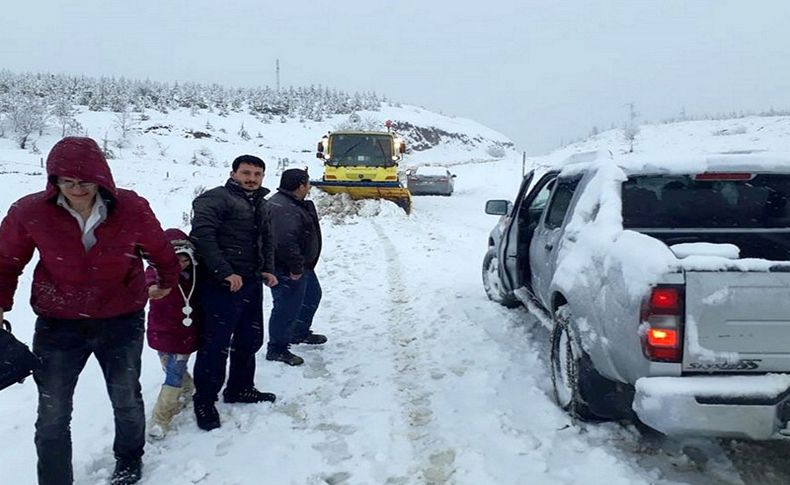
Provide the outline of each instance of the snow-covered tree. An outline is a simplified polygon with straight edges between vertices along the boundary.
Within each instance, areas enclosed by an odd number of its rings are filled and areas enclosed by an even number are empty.
[[[495,159],[499,159],[504,158],[506,153],[504,148],[498,144],[493,144],[486,148],[486,153],[490,156]]]
[[[128,135],[139,123],[139,118],[130,110],[128,106],[124,106],[115,116],[113,123],[121,139],[125,141],[128,140]]]
[[[629,145],[629,149],[628,153],[633,153],[635,141],[640,132],[640,128],[637,122],[637,118],[639,114],[635,109],[635,103],[631,102],[626,105],[629,109],[629,118],[623,129],[623,135],[625,140]]]
[[[207,147],[203,146],[199,150],[195,150],[191,159],[190,160],[190,165],[216,167],[216,160],[212,152]]]
[[[241,139],[245,141],[250,141],[251,137],[245,128],[243,122],[237,134]]]
[[[25,149],[31,136],[36,133],[40,133],[45,129],[49,115],[44,101],[40,98],[29,94],[13,93],[6,100],[8,104],[7,108],[8,110],[6,115],[10,123],[20,148]]]
[[[16,74],[6,70],[0,70],[0,96],[12,92],[24,92],[43,100],[50,106],[65,95],[77,106],[83,106],[92,111],[110,110],[120,112],[127,109],[138,114],[148,109],[164,113],[182,107],[195,114],[204,109],[226,116],[232,111],[247,111],[255,115],[268,115],[271,122],[275,116],[291,119],[320,120],[330,118],[336,114],[348,115],[355,110],[378,110],[385,97],[380,97],[373,92],[348,93],[318,85],[307,87],[289,87],[276,90],[269,87],[257,88],[228,88],[216,84],[204,85],[193,83],[167,83],[106,77],[96,78],[46,74]]]
[[[73,104],[70,96],[66,93],[62,93],[55,98],[51,112],[61,128],[61,136],[65,137],[68,134],[76,134],[80,132],[82,127],[76,117],[79,111]]]

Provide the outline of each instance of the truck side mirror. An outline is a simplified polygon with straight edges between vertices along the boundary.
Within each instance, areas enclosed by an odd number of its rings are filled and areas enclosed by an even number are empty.
[[[506,200],[490,200],[486,202],[485,210],[486,214],[495,215],[505,215],[509,213],[509,208],[511,207],[511,203]]]
[[[323,153],[323,142],[321,141],[319,141],[317,145],[317,151],[319,154]]]
[[[316,154],[316,158],[324,160],[323,159],[323,153],[321,152],[317,152]]]

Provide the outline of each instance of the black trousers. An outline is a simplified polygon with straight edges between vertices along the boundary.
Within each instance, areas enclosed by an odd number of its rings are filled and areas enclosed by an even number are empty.
[[[239,391],[253,387],[256,367],[255,354],[261,348],[263,341],[263,283],[259,280],[245,278],[242,288],[234,293],[214,279],[204,278],[199,284],[199,300],[202,311],[204,332],[200,348],[197,353],[194,369],[195,393],[193,399],[196,404],[212,403],[216,400],[225,380],[228,356],[230,356],[230,363],[226,388],[234,391]]]
[[[42,366],[33,373],[39,390],[38,416],[35,427],[35,441],[38,457],[38,482],[42,485],[73,483],[71,424],[74,391],[80,374],[91,354],[95,356],[102,370],[114,413],[115,435],[113,449],[116,459],[134,459],[142,457],[145,440],[145,415],[140,383],[141,359],[144,331],[144,311],[128,315],[104,319],[73,320],[37,319],[33,342],[33,351],[42,359]]]

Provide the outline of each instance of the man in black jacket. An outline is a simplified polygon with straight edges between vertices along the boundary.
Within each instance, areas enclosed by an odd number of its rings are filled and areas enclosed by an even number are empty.
[[[203,193],[194,200],[191,238],[196,246],[199,260],[197,281],[199,301],[202,307],[204,330],[201,346],[197,354],[194,372],[195,393],[193,399],[198,426],[207,431],[220,426],[219,415],[214,404],[225,381],[227,359],[230,352],[230,367],[223,397],[227,403],[274,402],[275,394],[257,391],[254,385],[255,354],[263,344],[262,282],[270,288],[278,284],[274,273],[274,249],[265,197],[269,190],[261,187],[265,166],[263,159],[250,155],[241,155],[234,160],[230,177],[226,184]]]
[[[309,177],[306,170],[290,169],[283,172],[277,194],[270,197],[268,207],[271,217],[272,230],[275,243],[275,269],[279,284],[272,288],[273,306],[269,322],[269,340],[266,360],[279,361],[294,366],[303,364],[303,359],[289,351],[290,344],[324,344],[327,340],[326,336],[311,332],[312,321],[321,299],[322,291],[314,270],[321,251],[321,234],[318,217],[313,202],[304,199],[310,190]]]

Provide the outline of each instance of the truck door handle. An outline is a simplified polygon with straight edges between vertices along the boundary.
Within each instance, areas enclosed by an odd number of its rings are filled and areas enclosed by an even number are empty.
[[[543,247],[548,251],[554,250],[553,249],[553,245],[552,243],[548,243]]]

